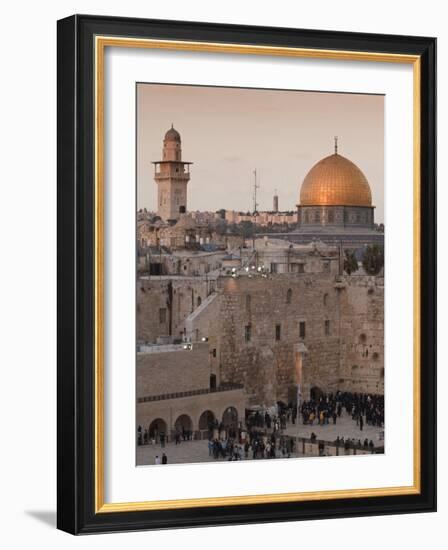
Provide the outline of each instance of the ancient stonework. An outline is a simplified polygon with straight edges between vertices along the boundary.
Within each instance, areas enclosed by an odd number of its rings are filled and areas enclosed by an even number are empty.
[[[348,391],[384,394],[384,279],[380,277],[344,277],[344,281],[347,285],[346,290],[341,293],[341,349],[341,364],[339,386]]]
[[[164,278],[153,277],[149,279],[140,278],[137,282],[137,343],[156,343],[158,338],[170,336],[174,338],[181,339],[184,333],[185,325],[185,320],[207,297],[214,289],[216,282],[214,277],[200,277]]]
[[[295,395],[294,345],[302,341],[307,350],[303,358],[303,397],[309,397],[312,387],[324,392],[340,390],[380,393],[384,390],[383,326],[384,320],[383,295],[383,278],[362,276],[342,277],[321,273],[312,275],[276,275],[269,278],[223,278],[218,281],[217,298],[213,300],[215,324],[201,323],[201,315],[197,314],[189,333],[194,335],[195,326],[201,326],[201,334],[208,337],[210,346],[215,352],[220,381],[243,384],[251,404],[271,405],[278,401],[289,402]]]

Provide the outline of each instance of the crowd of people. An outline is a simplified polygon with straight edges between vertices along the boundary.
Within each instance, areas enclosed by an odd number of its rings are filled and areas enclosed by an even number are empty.
[[[315,395],[310,399],[302,402],[299,407],[293,402],[286,404],[279,402],[275,408],[247,411],[245,421],[233,422],[229,425],[214,419],[208,424],[207,441],[209,458],[233,461],[251,459],[290,458],[296,450],[297,438],[285,433],[289,425],[297,423],[297,415],[299,411],[299,422],[308,426],[318,425],[323,427],[330,424],[336,425],[341,416],[350,416],[362,433],[365,424],[379,428],[384,428],[384,397],[379,395],[354,393],[338,391],[334,393]],[[324,441],[340,449],[360,449],[374,452],[375,445],[372,439],[364,438],[364,440],[339,436],[331,443],[320,434],[319,440],[313,431],[309,440],[312,443],[319,442],[319,454],[324,454]],[[166,434],[155,429],[150,430],[138,425],[137,436],[138,445],[157,444],[164,448],[167,441]],[[193,439],[196,434],[182,427],[171,434],[171,439],[177,445]],[[156,455],[156,464],[167,464],[168,458],[164,452],[161,458]]]
[[[137,444],[140,446],[150,444],[160,444],[163,449],[168,441],[168,436],[164,431],[160,431],[156,428],[148,429],[144,429],[140,424],[137,429]],[[193,431],[185,429],[185,426],[175,430],[172,438],[177,446],[179,444],[183,441],[189,441],[193,440]]]
[[[260,459],[289,458],[294,451],[295,447],[294,438],[289,436],[279,436],[273,433],[268,437],[259,433],[252,433],[252,435],[243,442],[241,440],[228,437],[223,439],[215,438],[208,441],[209,456],[213,456],[216,460],[220,458],[229,460]]]
[[[344,437],[340,437],[338,436],[334,442],[337,447],[343,447],[347,450],[352,448],[359,449],[368,450],[372,451],[375,447],[374,443],[372,439],[365,438],[363,442],[359,439],[357,441],[353,438],[348,438],[344,439]]]
[[[313,425],[315,422],[320,425],[325,425],[330,423],[337,424],[337,421],[341,416],[344,409],[348,415],[350,415],[362,432],[365,423],[380,428],[384,426],[384,396],[343,392],[338,391],[337,393],[323,394],[317,398],[302,402],[300,410],[304,425]]]

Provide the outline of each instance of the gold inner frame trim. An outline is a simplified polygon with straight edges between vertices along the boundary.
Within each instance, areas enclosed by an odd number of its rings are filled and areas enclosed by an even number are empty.
[[[95,321],[95,473],[95,513],[121,512],[269,503],[294,502],[417,494],[421,493],[421,465],[420,448],[421,436],[420,413],[420,311],[420,249],[421,245],[420,190],[420,110],[421,62],[419,56],[370,52],[279,47],[186,41],[127,38],[111,36],[96,36],[94,45],[95,63]],[[409,486],[286,493],[134,502],[108,503],[104,502],[104,56],[106,47],[138,48],[215,53],[225,53],[337,60],[383,62],[413,64],[413,217],[414,221],[413,238],[414,243],[413,280],[414,313],[413,382],[413,484]]]

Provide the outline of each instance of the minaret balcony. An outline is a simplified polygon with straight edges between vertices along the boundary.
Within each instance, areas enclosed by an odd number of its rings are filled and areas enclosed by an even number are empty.
[[[174,179],[183,180],[191,178],[189,172],[177,172],[179,173],[173,172],[155,172],[154,177],[157,179]]]

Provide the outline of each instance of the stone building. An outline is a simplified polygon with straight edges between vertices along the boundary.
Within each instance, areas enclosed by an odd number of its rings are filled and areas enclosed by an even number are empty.
[[[236,425],[239,420],[244,419],[246,401],[244,391],[241,384],[217,384],[210,361],[209,346],[203,343],[195,343],[190,349],[182,345],[160,345],[144,347],[137,355],[137,424],[146,427],[151,434],[156,428],[159,433],[163,432],[170,438],[176,432],[193,432],[195,438],[207,437],[209,424],[216,419],[228,426]]]
[[[275,273],[321,273],[319,272],[340,274],[340,247],[327,245],[322,242],[318,241],[303,245],[276,238],[271,240],[266,236],[262,238],[253,239],[252,242],[239,250],[241,266],[248,271],[255,268],[264,272]]]
[[[231,210],[225,210],[225,219],[228,223],[239,224],[243,222],[251,222],[257,226],[266,227],[270,225],[280,224],[287,225],[296,225],[297,221],[297,213],[293,211],[278,212],[278,210],[270,211],[261,211],[253,213],[245,212],[239,212]],[[278,196],[277,199],[277,207],[278,205]],[[275,201],[274,206],[275,208]]]
[[[176,222],[165,223],[158,219],[153,222],[146,220],[138,222],[137,227],[137,239],[139,246],[142,250],[149,246],[161,246],[168,247],[173,250],[188,248],[189,249],[198,249],[201,245],[211,243],[212,234],[209,225],[196,223],[193,218],[186,214],[180,214]]]
[[[162,160],[153,162],[155,171],[154,178],[158,187],[158,216],[166,221],[173,220],[177,220],[181,214],[187,212],[187,185],[190,178],[189,167],[192,163],[186,161],[182,161],[181,138],[179,132],[172,127],[166,132],[164,139],[163,144]]]
[[[218,274],[203,276],[168,276],[140,277],[137,281],[137,309],[136,313],[137,331],[137,345],[148,343],[156,344],[160,338],[164,339],[183,341],[185,334],[185,319],[196,310],[209,295],[215,291]]]

